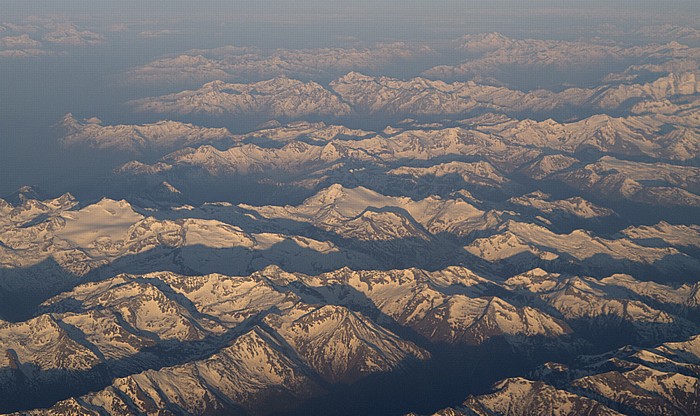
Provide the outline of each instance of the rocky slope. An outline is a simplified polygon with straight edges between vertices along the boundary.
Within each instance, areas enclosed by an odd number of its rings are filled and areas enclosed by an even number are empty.
[[[698,337],[694,336],[683,342],[665,343],[653,348],[626,347],[603,355],[579,357],[573,366],[554,363],[548,363],[531,375],[532,380],[524,378],[508,379],[493,385],[494,393],[469,397],[460,406],[439,411],[434,415],[509,414],[515,415],[548,412],[561,415],[589,414],[594,415],[631,414],[642,415],[689,415],[698,412],[697,396],[699,387],[697,367],[698,361],[697,347]]]

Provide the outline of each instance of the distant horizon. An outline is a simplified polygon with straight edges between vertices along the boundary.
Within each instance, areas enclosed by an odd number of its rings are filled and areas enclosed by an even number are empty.
[[[700,57],[700,1],[484,1],[352,0],[135,1],[4,1],[0,31],[0,413],[43,416],[145,414],[263,416],[377,416],[502,414],[579,416],[700,414]]]

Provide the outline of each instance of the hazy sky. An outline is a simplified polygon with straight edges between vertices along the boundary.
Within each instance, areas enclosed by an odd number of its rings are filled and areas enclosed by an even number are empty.
[[[111,1],[107,0],[54,0],[50,1],[26,0],[2,0],[3,15],[10,17],[63,13],[74,16],[94,13],[99,18],[116,20],[140,18],[175,17],[226,19],[254,18],[261,19],[281,18],[290,23],[303,19],[359,19],[382,20],[413,19],[430,20],[441,18],[452,20],[477,14],[526,19],[534,13],[553,16],[560,15],[582,15],[618,18],[637,16],[641,13],[653,13],[658,18],[687,15],[688,11],[700,12],[700,7],[696,0],[604,0],[563,1],[547,0],[508,0],[485,1],[463,0],[430,1],[420,0],[239,0],[235,1],[207,0],[197,1],[163,0],[138,1],[134,0]]]
[[[39,52],[47,54],[37,57],[0,60],[0,196],[24,184],[40,184],[50,180],[60,184],[64,177],[80,178],[84,176],[78,165],[107,166],[99,161],[57,154],[51,126],[69,111],[85,117],[97,116],[108,122],[139,122],[137,118],[125,111],[124,102],[153,92],[116,83],[115,78],[129,68],[144,64],[157,57],[194,48],[209,48],[227,45],[297,48],[334,46],[350,38],[369,44],[377,41],[400,40],[423,42],[447,41],[467,33],[500,31],[510,36],[573,39],[586,35],[588,29],[608,25],[622,27],[664,23],[697,25],[700,14],[700,1],[553,1],[549,0],[473,1],[461,0],[433,1],[403,0],[262,0],[218,1],[139,0],[106,1],[94,0],[0,0],[0,36],[18,36],[24,29],[11,30],[2,27],[3,23],[19,23],[36,42],[42,41],[42,32],[57,22],[76,24],[77,30],[93,32],[103,40],[94,44],[77,46],[43,41]]]

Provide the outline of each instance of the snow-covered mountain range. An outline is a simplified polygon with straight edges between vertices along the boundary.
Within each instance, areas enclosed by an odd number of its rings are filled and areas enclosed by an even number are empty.
[[[651,82],[604,85],[596,88],[571,88],[558,92],[541,89],[525,92],[506,87],[479,84],[473,81],[449,83],[420,77],[407,80],[385,77],[368,76],[357,72],[351,72],[329,83],[327,88],[312,81],[307,83],[291,78],[279,77],[250,84],[228,84],[220,80],[207,83],[197,90],[137,100],[131,103],[137,111],[164,114],[198,114],[239,116],[261,113],[273,118],[282,117],[297,119],[305,117],[344,116],[352,113],[389,116],[404,115],[434,116],[445,115],[457,116],[477,111],[490,111],[511,114],[544,114],[564,110],[571,107],[608,112],[620,111],[623,105],[634,100],[665,100],[672,97],[694,95],[700,91],[700,85],[695,72],[670,73]]]
[[[695,335],[683,341],[666,343],[650,348],[643,348],[628,346],[604,354],[578,357],[572,365],[548,362],[526,377],[509,378],[493,385],[493,393],[469,397],[459,406],[439,411],[434,415],[510,414],[517,415],[538,414],[553,410],[556,414],[569,415],[579,414],[602,415],[634,414],[641,415],[689,415],[698,412],[698,352],[699,337]]]
[[[663,24],[634,29],[603,25],[590,37],[547,39],[485,33],[438,41],[364,44],[360,39],[345,39],[346,46],[292,49],[233,46],[177,52],[126,70],[121,81],[133,87],[119,116],[61,111],[51,133],[63,152],[114,162],[98,180],[86,175],[84,188],[47,192],[28,185],[0,200],[0,412],[21,415],[305,415],[309,414],[562,415],[691,415],[700,413],[700,90],[697,28]],[[73,25],[41,29],[42,39],[16,33],[0,38],[0,52],[41,50],[42,42],[96,44],[105,40]]]

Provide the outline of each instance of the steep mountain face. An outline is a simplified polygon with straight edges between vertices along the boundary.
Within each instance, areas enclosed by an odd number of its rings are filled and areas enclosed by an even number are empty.
[[[599,276],[631,269],[647,272],[678,273],[700,270],[700,263],[691,255],[698,245],[692,227],[680,234],[663,222],[657,226],[659,243],[648,244],[649,239],[634,234],[605,237],[583,230],[560,234],[547,227],[573,219],[609,218],[613,212],[580,198],[548,201],[541,193],[512,199],[503,210],[479,208],[480,202],[455,193],[451,198],[432,196],[418,200],[383,195],[364,187],[348,188],[338,184],[330,186],[296,206],[211,205],[200,208],[169,207],[173,195],[181,195],[168,183],[157,188],[167,190],[164,200],[157,200],[157,193],[150,195],[145,208],[138,208],[125,201],[106,199],[81,207],[69,195],[46,201],[27,200],[17,207],[6,203],[0,250],[4,278],[0,285],[6,293],[31,294],[37,302],[74,286],[82,281],[100,279],[121,272],[142,272],[170,270],[191,275],[214,272],[242,274],[274,264],[296,271],[314,274],[350,265],[355,268],[444,267],[457,259],[465,263],[481,259],[480,266],[497,270],[503,267],[519,272],[543,265],[570,273],[580,269]],[[681,181],[672,174],[669,179],[681,186],[693,186],[690,180]],[[384,255],[389,247],[407,256],[399,258]],[[511,212],[514,205],[522,214]],[[529,223],[531,217],[542,225]]]
[[[549,362],[530,375],[533,380],[523,378],[508,379],[495,384],[493,393],[480,396],[471,396],[458,407],[439,411],[436,415],[499,414],[538,414],[545,411],[563,415],[588,414],[691,415],[698,411],[697,397],[699,385],[697,366],[699,361],[697,351],[698,337],[694,336],[686,341],[662,344],[657,347],[647,349],[627,347],[603,355],[579,357],[573,367]]]
[[[413,188],[402,173],[406,160],[423,161],[427,164],[440,164],[440,159],[460,158],[465,159],[484,158],[498,170],[489,172],[486,166],[469,165],[464,167],[470,173],[462,173],[463,179],[480,186],[493,186],[504,179],[498,178],[499,170],[511,171],[516,167],[541,156],[537,150],[505,144],[495,137],[461,128],[448,128],[436,130],[400,130],[384,135],[374,135],[357,139],[341,135],[329,141],[289,141],[280,148],[262,147],[251,143],[222,150],[207,146],[175,152],[155,163],[147,165],[139,162],[130,162],[117,170],[117,182],[132,188],[134,183],[145,182],[152,186],[165,180],[183,191],[196,182],[215,189],[226,187],[235,176],[263,186],[280,188],[286,184],[305,189],[315,189],[342,181],[362,181],[389,189],[398,184],[408,192]],[[456,190],[449,176],[435,182],[447,190]],[[421,184],[425,192],[431,192],[432,182]],[[241,187],[240,195],[249,192],[246,187]],[[392,172],[385,177],[381,173],[386,170]],[[454,167],[444,166],[449,173]],[[456,165],[457,170],[462,172],[462,166]]]
[[[443,163],[427,167],[400,167],[390,170],[388,174],[400,176],[407,176],[421,180],[428,181],[433,178],[457,177],[463,180],[465,183],[497,189],[503,187],[507,187],[510,181],[490,163],[484,161],[467,163],[463,162],[453,162]]]
[[[395,335],[364,317],[343,307],[327,305],[320,308],[304,307],[291,311],[288,316],[268,315],[263,322],[274,330],[296,353],[308,366],[330,382],[352,382],[372,372],[385,372],[395,370],[405,361],[411,359],[427,359],[430,355],[409,342],[404,341]]]
[[[649,83],[638,85],[622,85],[608,92],[596,100],[602,108],[609,108],[618,106],[628,100],[636,98],[647,100],[657,100],[677,96],[697,94],[700,90],[700,85],[694,72],[674,74],[673,73]]]
[[[48,411],[58,414],[70,406],[84,406],[83,412],[102,408],[105,412],[151,413],[164,409],[177,414],[248,410],[265,413],[279,408],[270,405],[283,397],[290,406],[327,391],[329,384],[357,382],[372,374],[406,371],[433,356],[430,349],[446,345],[477,346],[501,339],[520,352],[548,345],[575,349],[580,342],[593,343],[631,326],[640,343],[695,333],[697,326],[682,316],[697,309],[697,288],[685,285],[676,289],[656,283],[642,283],[629,276],[617,275],[601,280],[552,274],[539,269],[497,283],[460,266],[433,272],[415,269],[384,271],[340,270],[315,276],[286,272],[274,265],[244,278],[215,275],[189,277],[168,272],[118,276],[104,281],[84,284],[43,303],[39,317],[24,322],[0,324],[0,341],[6,348],[1,381],[13,395],[20,379],[25,394],[62,398],[55,386],[70,380],[73,390],[62,397],[86,392],[78,401],[61,401]],[[527,394],[536,407],[544,400],[581,402],[574,409],[591,404],[545,385],[528,383]],[[86,378],[80,374],[91,374],[91,382],[106,386],[104,390],[87,394]],[[404,338],[412,330],[428,349]],[[498,401],[510,400],[511,389],[504,388]],[[685,348],[686,344],[665,344],[665,350]],[[492,406],[492,402],[477,400],[480,406]]]
[[[448,115],[457,116],[476,111],[488,111],[507,114],[543,114],[574,108],[594,109],[603,112],[621,111],[627,103],[635,101],[659,101],[681,96],[693,96],[700,92],[700,85],[694,72],[672,73],[647,83],[609,84],[595,88],[569,88],[560,92],[538,89],[526,92],[507,87],[482,84],[472,81],[451,83],[419,77],[407,80],[387,77],[374,77],[355,72],[351,72],[329,83],[327,88],[313,81],[305,82],[284,77],[278,77],[250,84],[232,84],[219,80],[207,83],[197,90],[135,100],[131,104],[137,111],[161,114],[232,116],[263,114],[268,117],[295,119],[306,117],[345,116],[353,114],[395,116],[399,115],[428,116]],[[604,128],[599,139],[606,140]]]
[[[700,203],[700,199],[696,193],[699,173],[698,168],[675,166],[659,162],[651,163],[630,162],[609,157],[603,157],[597,162],[569,172],[561,173],[557,175],[560,180],[568,185],[586,192],[606,195],[610,198],[623,199],[654,205],[671,206],[685,206],[696,207]]]
[[[521,172],[528,177],[535,180],[541,180],[548,177],[554,173],[564,171],[580,162],[575,158],[563,155],[543,155],[542,157],[523,168]]]
[[[572,88],[556,93],[546,90],[523,92],[503,87],[481,85],[471,81],[447,83],[420,78],[416,78],[406,81],[384,77],[370,77],[357,73],[351,73],[331,83],[331,88],[357,111],[364,113],[403,114],[418,115],[461,114],[478,109],[508,113],[543,112],[563,109],[568,106],[596,108],[606,111],[617,109],[630,100],[657,100],[682,95],[692,95],[700,92],[700,85],[696,79],[695,73],[671,74],[646,84],[612,85],[592,89]]]
[[[126,125],[104,126],[100,120],[95,118],[81,121],[75,119],[72,114],[68,114],[60,121],[59,128],[65,133],[59,142],[66,147],[78,147],[108,150],[122,152],[138,156],[146,154],[162,154],[185,147],[217,142],[233,138],[232,134],[225,128],[205,128],[183,123],[171,121],[162,121],[154,124],[140,125]]]
[[[93,352],[71,339],[64,329],[50,316],[45,315],[22,323],[14,324],[3,322],[3,344],[6,348],[6,353],[3,357],[2,366],[8,368],[20,369],[22,365],[22,359],[26,357],[35,357],[33,371],[40,375],[42,371],[59,368],[70,368],[76,371],[89,369],[97,365],[99,359]]]
[[[492,236],[477,239],[465,247],[466,251],[487,261],[509,267],[520,264],[531,265],[533,260],[538,259],[558,263],[565,268],[566,263],[575,263],[577,268],[582,267],[593,273],[598,273],[595,269],[604,270],[612,263],[620,262],[628,267],[640,266],[657,268],[664,273],[672,273],[677,267],[694,269],[698,267],[697,259],[685,255],[673,247],[664,248],[643,246],[624,238],[610,240],[596,236],[589,232],[581,230],[576,230],[568,234],[557,234],[542,226],[509,220],[500,226]]]
[[[666,241],[677,247],[696,248],[700,248],[700,228],[696,225],[673,225],[665,222],[661,222],[652,226],[632,226],[622,231],[622,233],[631,239],[638,241],[651,242]]]
[[[523,378],[511,378],[493,386],[496,392],[487,395],[468,398],[459,408],[442,410],[434,414],[434,416],[449,416],[502,414],[513,415],[525,415],[550,413],[554,415],[590,415],[594,416],[603,415],[619,415],[622,414],[596,401],[561,390],[540,382],[533,382]]]
[[[617,118],[605,115],[595,115],[576,122],[560,123],[550,119],[540,122],[529,120],[508,120],[501,123],[486,125],[477,129],[497,135],[510,143],[517,143],[554,149],[570,154],[587,150],[593,150],[612,154],[634,156],[646,156],[671,160],[685,160],[697,158],[691,136],[697,135],[697,124],[684,117],[666,117],[655,114],[651,115],[621,117]],[[555,166],[564,162],[561,155],[551,155],[546,166]]]
[[[666,205],[682,208],[697,205],[696,168],[676,164],[680,162],[690,163],[697,158],[694,142],[697,128],[679,124],[683,118],[673,121],[651,116],[632,116],[624,118],[596,115],[577,122],[563,123],[547,120],[542,122],[493,117],[482,117],[463,121],[461,127],[445,127],[419,128],[413,125],[374,133],[321,125],[296,124],[265,129],[260,132],[235,137],[237,144],[223,151],[208,145],[173,152],[155,163],[129,162],[118,169],[115,182],[128,190],[136,186],[151,188],[164,181],[181,190],[195,192],[203,187],[228,190],[233,179],[245,178],[246,183],[275,188],[282,192],[285,186],[294,186],[311,193],[334,183],[363,184],[377,189],[426,196],[437,191],[444,195],[466,187],[470,191],[511,195],[522,195],[522,175],[536,181],[550,181],[611,202],[626,200],[641,204]],[[254,197],[242,183],[237,193],[243,198]],[[651,158],[662,160],[641,162],[629,158]],[[598,160],[590,161],[590,154],[604,155]],[[270,140],[280,145],[271,147],[263,143]],[[534,185],[527,183],[525,189]]]
[[[429,238],[427,233],[433,234],[448,233],[459,235],[468,234],[474,230],[487,227],[493,220],[491,216],[466,202],[458,199],[446,200],[436,197],[415,201],[405,197],[399,198],[385,196],[364,187],[349,189],[336,184],[319,192],[296,207],[279,207],[275,206],[257,207],[246,205],[241,207],[256,212],[264,218],[275,219],[287,219],[303,223],[311,223],[316,227],[348,237],[363,240],[393,239],[410,237]],[[383,220],[394,222],[390,228],[372,229],[363,229],[362,222],[373,224]]]
[[[29,294],[35,297],[44,298],[73,286],[83,280],[99,279],[119,271],[151,271],[168,269],[191,274],[206,273],[214,270],[241,273],[269,264],[295,264],[309,272],[320,269],[329,270],[352,262],[349,257],[356,257],[359,264],[372,264],[371,260],[360,253],[343,253],[331,241],[320,241],[310,238],[266,232],[249,234],[238,227],[216,220],[194,218],[162,220],[140,214],[127,202],[105,199],[77,210],[70,197],[65,196],[58,199],[41,202],[32,200],[20,206],[8,209],[7,224],[3,225],[1,253],[3,278],[1,286],[6,293]],[[309,264],[309,256],[315,252],[318,258]],[[231,263],[231,255],[238,259]]]
[[[99,368],[106,374],[135,374],[115,381],[103,391],[79,399],[88,409],[101,408],[108,412],[149,413],[157,409],[168,409],[176,414],[205,413],[214,409],[267,409],[272,398],[289,399],[310,397],[323,391],[318,378],[332,383],[355,381],[373,373],[395,371],[413,362],[428,359],[431,354],[343,306],[314,306],[302,303],[297,295],[271,283],[265,275],[236,278],[216,275],[193,278],[166,273],[142,276],[121,276],[102,282],[82,285],[45,303],[42,308],[49,313],[21,324],[3,324],[0,339],[8,347],[5,365],[15,370],[4,373],[2,383],[9,386],[19,375],[38,395],[64,379],[59,376]],[[87,387],[77,376],[73,381],[78,389]],[[59,403],[54,410],[58,412],[67,404]],[[172,367],[159,367],[178,362],[186,362]],[[153,368],[139,375],[133,372]],[[55,370],[55,378],[50,378],[51,370]]]
[[[533,308],[519,308],[492,294],[500,293],[497,286],[463,268],[452,268],[433,274],[418,270],[392,271],[384,273],[339,271],[319,277],[350,287],[357,292],[359,297],[349,302],[359,302],[358,307],[368,308],[359,294],[363,294],[384,315],[400,325],[409,326],[423,336],[438,342],[480,344],[493,337],[513,337],[513,342],[517,343],[518,339],[537,336],[555,337],[562,336],[571,331],[566,324]],[[322,291],[323,281],[313,280],[311,285]]]
[[[455,114],[464,114],[477,109],[504,112],[543,111],[551,110],[567,104],[582,105],[591,94],[582,91],[566,96],[560,96],[549,91],[541,90],[525,93],[507,88],[482,85],[470,81],[449,83],[421,78],[416,78],[406,81],[385,77],[371,77],[356,73],[350,73],[334,81],[330,85],[335,92],[359,112],[366,113],[424,115]]]
[[[556,413],[561,414],[619,415],[619,413],[595,401],[579,397],[568,392],[555,389],[541,383],[534,383],[524,379],[510,379],[496,386],[500,391],[490,396],[471,399],[465,403],[468,408],[482,408],[493,409],[498,412],[503,411],[518,402],[516,414],[522,414],[539,413],[555,407]],[[508,404],[508,400],[516,401]]]
[[[540,192],[535,192],[519,197],[510,198],[509,202],[522,208],[519,209],[530,208],[542,213],[574,217],[585,219],[591,219],[611,216],[615,215],[614,211],[594,204],[580,197],[576,197],[552,201],[551,196]]]
[[[633,326],[633,337],[641,342],[652,339],[662,339],[668,336],[686,335],[692,332],[693,324],[683,319],[675,318],[663,311],[650,306],[648,301],[641,300],[643,295],[629,288],[635,281],[628,276],[617,275],[600,280],[585,278],[567,278],[543,276],[540,270],[509,279],[506,283],[516,291],[529,298],[534,294],[534,303],[543,302],[571,322],[590,320],[600,327],[608,326],[612,327],[629,325]],[[692,303],[693,296],[692,289],[686,286],[674,291],[667,287],[661,289],[668,292],[663,296],[662,303],[683,307]],[[612,294],[621,289],[626,291],[629,297],[625,299]]]
[[[433,413],[437,415],[699,415],[700,335],[700,82],[696,28],[647,25],[643,28],[600,26],[576,34],[571,40],[510,38],[498,33],[474,34],[429,43],[403,42],[364,45],[360,38],[332,40],[349,46],[294,50],[236,46],[178,52],[126,71],[122,81],[132,87],[126,113],[99,115],[125,123],[114,125],[68,113],[53,129],[65,151],[111,161],[116,169],[102,182],[83,174],[91,186],[58,197],[29,185],[0,200],[0,412],[16,414],[141,415],[265,415]],[[15,26],[0,25],[0,55],[45,53],[42,43],[94,42],[96,38],[72,25],[44,27],[33,17],[34,31],[23,37]]]
[[[190,205],[192,201],[178,189],[166,181],[164,181],[156,185],[141,192],[132,193],[125,199],[132,201],[136,205],[145,209],[153,209],[151,210],[174,208]]]
[[[236,135],[236,140],[244,142],[252,142],[270,140],[276,143],[284,143],[296,141],[323,142],[329,142],[335,140],[355,140],[374,136],[376,133],[371,131],[359,129],[355,129],[340,125],[327,124],[323,122],[317,122],[298,121],[283,125],[276,123],[269,127],[267,127],[244,134]]]
[[[233,343],[207,359],[154,371],[150,371],[114,380],[113,384],[102,391],[91,393],[76,400],[72,399],[58,403],[49,409],[37,411],[36,414],[61,414],[68,409],[74,413],[98,414],[103,411],[112,414],[154,414],[165,411],[171,414],[204,414],[233,411],[237,414],[245,414],[250,411],[273,410],[282,410],[297,400],[310,397],[319,392],[319,386],[301,371],[295,363],[281,353],[282,346],[258,329],[254,329],[240,337]],[[274,401],[279,402],[277,406],[271,405]]]
[[[615,274],[601,279],[535,270],[506,279],[493,273],[495,267],[524,268],[538,263],[561,270],[623,270],[633,264],[654,266],[665,275],[674,270],[698,268],[690,254],[700,246],[697,227],[659,223],[652,226],[631,226],[608,240],[584,230],[562,235],[541,226],[506,219],[507,213],[483,211],[478,200],[429,197],[421,200],[383,195],[367,188],[332,185],[297,206],[208,205],[145,209],[108,199],[84,207],[68,196],[37,202],[25,191],[22,205],[3,204],[3,261],[27,266],[51,257],[61,268],[85,272],[92,284],[56,277],[55,291],[78,286],[42,303],[37,316],[23,322],[0,324],[0,344],[5,347],[1,385],[7,386],[7,411],[22,407],[13,397],[37,398],[49,410],[36,410],[36,414],[86,413],[154,414],[165,409],[175,414],[218,412],[261,413],[285,411],[330,393],[334,385],[362,383],[371,374],[400,374],[441,355],[444,348],[483,348],[499,342],[530,355],[537,349],[571,351],[613,346],[624,340],[647,344],[697,334],[698,284],[675,286],[639,281],[628,275]],[[471,397],[453,412],[500,412],[508,408],[526,414],[550,407],[563,414],[603,414],[633,408],[650,415],[660,410],[692,415],[693,381],[686,366],[677,374],[658,359],[640,366],[620,364],[618,356],[599,370],[576,370],[568,386],[555,383],[550,379],[514,378],[497,385],[495,394]],[[284,272],[295,264],[288,248],[275,255],[267,249],[286,239],[340,255],[334,263],[309,263],[309,255],[301,253],[297,260],[311,270],[329,270],[354,259],[368,265],[377,246],[360,255],[358,242],[414,238],[435,249],[434,237],[445,234],[470,241],[465,251],[494,264],[476,272],[463,267],[451,267],[434,272],[416,269],[384,271],[343,269],[319,275]],[[508,204],[527,207],[554,220],[562,216],[588,218],[608,217],[613,212],[578,198],[556,200],[540,192],[509,199]],[[281,264],[242,278],[217,274],[188,276],[167,272],[99,277],[89,272],[99,267],[104,276],[123,270],[157,271],[174,260],[189,274],[231,269],[229,255],[208,254],[208,249],[226,250],[241,247],[236,270],[259,269],[270,263]],[[318,232],[331,233],[354,243],[337,246]]]
[[[328,116],[341,116],[351,112],[350,108],[331,93],[315,82],[304,83],[300,81],[284,78],[278,78],[268,81],[263,81],[253,84],[228,84],[222,81],[214,81],[203,85],[199,90],[182,92],[161,97],[136,100],[132,104],[137,111],[161,113],[188,114],[236,115],[250,115],[261,113],[274,117],[298,118],[311,115]]]

